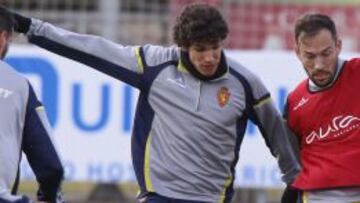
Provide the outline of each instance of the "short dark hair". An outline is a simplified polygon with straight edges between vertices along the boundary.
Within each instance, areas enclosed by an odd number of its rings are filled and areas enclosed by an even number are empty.
[[[0,6],[0,31],[7,31],[8,33],[12,33],[15,25],[15,21],[12,13],[2,6]]]
[[[190,4],[185,7],[182,12],[177,18],[175,24],[173,28],[173,40],[178,46],[187,48],[191,45],[196,42],[204,43],[208,43],[221,41],[227,38],[228,32],[228,28],[227,24],[218,10],[214,7],[210,5],[206,4]]]
[[[313,35],[317,34],[320,30],[325,29],[329,30],[332,35],[332,36],[335,40],[337,38],[337,34],[336,27],[334,22],[329,16],[321,14],[315,13],[313,14],[306,14],[301,17],[296,21],[295,26],[295,41],[298,42],[298,39],[301,33],[305,33],[307,35]]]

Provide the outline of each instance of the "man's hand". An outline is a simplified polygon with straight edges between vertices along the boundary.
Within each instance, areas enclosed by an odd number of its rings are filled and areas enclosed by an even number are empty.
[[[300,201],[301,195],[301,191],[297,189],[290,186],[287,186],[284,191],[281,199],[281,203],[297,203],[299,199]]]
[[[49,198],[45,197],[41,191],[39,190],[37,194],[38,198],[38,203],[65,203],[64,198],[62,192],[58,192],[57,191],[56,196],[54,200],[49,200]]]
[[[29,30],[31,23],[31,18],[26,17],[14,12],[12,12],[16,23],[14,29],[17,32],[26,34]]]
[[[20,33],[24,33],[24,34],[28,32],[31,24],[31,18],[26,17],[19,14],[7,8],[2,5],[0,5],[1,9],[5,10],[13,15],[15,21],[15,25],[14,29],[15,31]]]

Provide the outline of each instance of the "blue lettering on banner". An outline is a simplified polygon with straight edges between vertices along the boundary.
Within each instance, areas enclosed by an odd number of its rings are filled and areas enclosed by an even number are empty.
[[[84,166],[86,170],[83,174],[79,169],[80,165],[73,161],[69,160],[62,161],[65,173],[64,175],[66,181],[76,181],[79,176],[85,175],[85,180],[96,182],[126,182],[124,181],[131,182],[136,182],[135,173],[133,169],[132,164],[128,164],[119,162],[111,162],[107,164],[101,163],[90,163]],[[21,163],[20,168],[21,180],[35,180],[35,176],[27,160],[23,160]]]
[[[123,125],[123,129],[125,132],[129,132],[130,131],[132,127],[133,109],[133,104],[134,102],[132,98],[133,98],[133,89],[131,86],[127,85],[125,85],[124,88],[124,98],[126,98],[124,101],[123,111],[124,113]]]
[[[118,163],[110,163],[108,167],[106,172],[107,172],[109,179],[110,182],[116,182],[123,179],[124,172],[124,168]]]
[[[77,176],[76,171],[76,167],[74,163],[70,161],[63,161],[63,165],[65,173],[64,175],[66,180],[71,181],[75,180],[76,174]]]
[[[258,174],[259,172],[258,177],[259,175],[259,181],[261,182],[265,182],[267,178],[267,172],[266,168],[262,167],[260,168]]]
[[[59,87],[59,81],[61,78],[58,73],[55,66],[51,64],[48,60],[44,58],[23,56],[14,56],[12,57],[7,57],[6,61],[18,71],[25,74],[35,74],[41,78],[41,85],[42,97],[40,100],[44,103],[49,119],[51,125],[55,127],[58,120],[60,106],[57,104],[61,103],[59,96],[60,92]],[[83,102],[82,88],[82,84],[78,83],[74,83],[72,86],[72,117],[74,123],[80,130],[88,132],[99,131],[104,129],[110,121],[110,114],[115,112],[110,110],[113,105],[111,102],[111,84],[101,84],[101,98],[98,119],[93,123],[86,123],[81,117],[81,107]],[[122,119],[121,129],[125,135],[128,135],[132,128],[133,119],[134,115],[133,106],[135,102],[134,99],[134,88],[124,84],[123,95],[123,102],[122,111],[120,115],[123,119]],[[284,87],[280,87],[277,90],[277,107],[281,110],[283,110],[287,93],[287,89]],[[246,136],[255,137],[259,134],[256,126],[252,122],[248,122],[246,133]]]
[[[237,168],[236,177],[235,181],[236,185],[247,186],[252,186],[256,185],[261,186],[280,186],[282,183],[279,168],[275,165],[272,167],[261,166],[249,165],[244,165],[244,166]]]
[[[251,121],[250,120],[247,124],[246,134],[249,136],[255,137],[254,136],[256,135],[256,131],[257,129],[255,124]]]
[[[84,175],[85,180],[89,181],[98,182],[136,182],[136,177],[132,165],[130,164],[118,162],[112,162],[105,164],[100,162],[94,163],[89,163],[85,165],[85,169],[84,173],[78,170],[79,165],[72,161],[68,160],[63,162],[65,173],[65,179],[68,181],[75,181],[77,177]],[[279,168],[275,165],[271,167],[264,166],[250,165],[249,164],[236,168],[235,186],[250,186],[252,187],[257,186],[261,187],[266,186],[274,187],[275,186],[279,186],[279,187],[283,184],[280,173]],[[35,177],[27,161],[22,161],[20,167],[22,180],[35,180]]]
[[[33,57],[8,57],[4,60],[8,63],[18,71],[25,74],[34,74],[38,75],[41,79],[42,86],[41,87],[42,94],[42,98],[40,99],[43,103],[47,113],[51,126],[55,126],[56,124],[58,112],[59,88],[58,74],[56,70],[52,64],[47,60],[43,58]]]
[[[88,180],[97,181],[102,180],[103,176],[103,164],[95,163],[97,164],[91,163],[93,164],[89,164],[87,168],[87,178]]]
[[[283,114],[284,110],[286,99],[288,92],[286,88],[284,87],[280,87],[278,90],[278,100],[277,98],[278,104],[278,108]]]
[[[243,176],[243,180],[240,180],[246,184],[250,184],[256,181],[255,172],[254,167],[252,166],[247,165],[245,166],[244,166],[242,170]]]
[[[74,97],[73,106],[73,118],[76,125],[81,129],[85,131],[94,131],[101,130],[105,125],[109,119],[109,111],[110,103],[109,105],[110,99],[109,100],[110,94],[110,86],[106,84],[103,84],[101,90],[102,88],[102,94],[101,98],[102,98],[100,113],[101,114],[99,119],[97,123],[93,124],[87,124],[80,118],[81,112],[80,114],[81,104],[81,98],[85,98],[81,95],[81,88],[80,84],[76,83],[75,83],[73,87],[73,99]]]
[[[132,164],[128,164],[119,162],[111,162],[107,164],[96,162],[98,163],[91,163],[87,164],[87,169],[86,178],[87,180],[96,181],[115,182],[132,181],[136,181],[135,178],[135,174],[133,170]]]

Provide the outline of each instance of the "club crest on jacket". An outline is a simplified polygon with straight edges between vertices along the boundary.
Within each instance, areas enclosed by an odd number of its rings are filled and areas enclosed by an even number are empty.
[[[228,102],[231,94],[230,93],[228,88],[226,87],[222,87],[218,90],[217,95],[217,97],[218,103],[220,107],[224,107]]]

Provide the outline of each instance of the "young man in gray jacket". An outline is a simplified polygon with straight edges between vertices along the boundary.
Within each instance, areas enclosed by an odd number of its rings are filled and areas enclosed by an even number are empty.
[[[29,198],[23,195],[15,195],[19,181],[19,165],[21,158],[21,153],[24,152],[34,173],[39,184],[37,198],[39,202],[58,203],[63,202],[59,190],[63,175],[63,169],[62,165],[51,138],[51,130],[43,106],[38,100],[31,85],[25,78],[21,76],[6,63],[2,61],[6,54],[11,36],[13,31],[14,21],[12,14],[5,9],[0,7],[0,54],[1,58],[0,63],[0,203],[28,203],[32,202]]]
[[[140,46],[126,46],[109,41],[100,37],[73,33],[37,19],[32,19],[17,15],[18,31],[27,35],[30,42],[53,52],[80,62],[133,86],[140,90],[132,138],[132,148],[133,164],[140,189],[139,202],[154,203],[165,202],[230,202],[233,195],[233,186],[235,175],[235,167],[239,157],[239,151],[248,119],[252,120],[260,129],[268,147],[273,155],[278,158],[279,165],[283,174],[283,180],[290,183],[298,172],[299,166],[293,153],[286,135],[286,127],[280,115],[274,106],[268,91],[258,77],[241,65],[227,57],[223,50],[223,43],[228,33],[228,26],[217,9],[205,4],[193,4],[186,7],[176,21],[173,37],[177,46],[167,47],[150,45]]]

